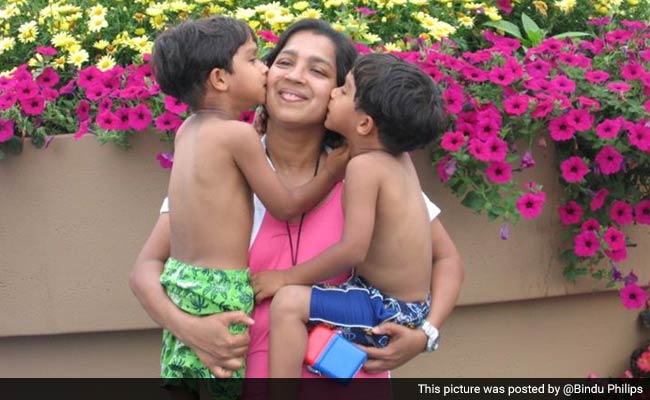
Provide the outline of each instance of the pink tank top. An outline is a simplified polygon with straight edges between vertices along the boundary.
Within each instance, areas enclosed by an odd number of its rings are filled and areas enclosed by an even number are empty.
[[[343,183],[339,182],[334,187],[327,198],[318,206],[306,214],[303,222],[297,261],[301,263],[313,258],[340,240],[343,232],[344,220],[341,199]],[[251,274],[265,270],[283,270],[292,267],[290,246],[285,222],[277,220],[270,213],[265,213],[260,227],[249,251],[249,263]],[[268,300],[254,307],[252,318],[256,321],[250,330],[251,341],[248,352],[246,378],[268,378],[269,326],[269,311],[270,301]],[[295,253],[299,223],[289,225]],[[326,281],[327,283],[338,284],[343,283],[349,276],[349,272]],[[356,377],[388,377],[388,373],[376,375],[369,375],[362,370]],[[317,377],[313,374],[303,368],[303,377]]]

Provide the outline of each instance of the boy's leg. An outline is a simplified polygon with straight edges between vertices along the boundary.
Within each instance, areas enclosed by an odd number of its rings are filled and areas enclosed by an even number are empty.
[[[286,286],[278,291],[274,297],[271,307],[270,348],[270,378],[300,378],[303,362],[306,351],[308,336],[306,325],[309,318],[311,287],[307,286]]]

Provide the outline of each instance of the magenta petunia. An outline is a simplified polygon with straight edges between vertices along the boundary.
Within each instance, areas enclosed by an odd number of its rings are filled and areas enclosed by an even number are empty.
[[[40,75],[35,79],[38,85],[49,87],[53,87],[59,82],[60,78],[59,76],[52,67],[46,67]]]
[[[475,138],[470,139],[468,147],[470,154],[478,160],[485,162],[489,161],[491,157],[491,153],[489,148],[482,140]]]
[[[555,141],[565,141],[573,139],[576,130],[574,126],[570,123],[566,114],[559,117],[550,120],[548,127],[551,138]]]
[[[523,169],[530,168],[534,167],[536,163],[534,159],[530,150],[529,150],[524,153],[524,154],[521,161],[520,167]]]
[[[600,110],[600,102],[596,99],[591,98],[584,96],[579,96],[578,99],[579,102],[582,107],[591,111],[596,111]]]
[[[525,114],[528,109],[530,102],[530,97],[526,95],[515,95],[507,98],[504,102],[504,109],[508,115],[520,115]]]
[[[549,99],[538,102],[534,109],[531,113],[531,116],[535,118],[542,118],[548,115],[553,111],[554,107],[554,103],[552,99]]]
[[[442,183],[446,183],[451,177],[455,173],[457,165],[455,160],[451,156],[447,155],[438,163],[437,168],[438,175]]]
[[[563,75],[561,75],[550,81],[552,85],[558,92],[569,93],[574,93],[576,85],[575,82]]]
[[[172,168],[173,164],[173,153],[158,153],[156,157],[159,162],[160,166],[163,168],[168,169]]]
[[[175,114],[171,112],[167,111],[157,117],[155,121],[155,126],[158,130],[163,131],[167,131],[167,130],[175,132],[182,123],[182,120]]]
[[[596,128],[596,132],[597,136],[603,139],[610,139],[615,138],[618,134],[622,126],[621,122],[618,118],[616,119],[606,119],[601,122]]]
[[[273,43],[277,43],[279,39],[279,37],[269,30],[262,30],[257,32],[257,36],[263,39],[268,42]]]
[[[22,109],[23,113],[27,115],[40,115],[45,108],[45,101],[44,97],[40,96],[36,96],[29,98],[25,99],[21,99],[20,102]]]
[[[588,130],[592,128],[594,121],[594,116],[589,113],[586,109],[571,109],[566,115],[567,121],[575,130],[579,132],[583,132]]]
[[[506,14],[510,14],[512,12],[513,8],[512,1],[510,0],[496,0],[495,4],[497,8]]]
[[[490,81],[495,84],[502,86],[507,86],[511,84],[515,80],[515,76],[509,68],[501,67],[494,67],[488,74]]]
[[[57,52],[56,48],[48,46],[37,46],[36,48],[36,52],[42,55],[47,56],[52,56],[57,54]]]
[[[622,94],[630,90],[631,88],[629,84],[622,82],[611,82],[606,85],[607,88],[613,92],[620,94]]]
[[[461,71],[462,75],[467,79],[473,82],[484,82],[489,79],[488,77],[488,73],[476,67],[470,66],[465,66]]]
[[[558,207],[558,211],[562,225],[570,225],[579,223],[584,213],[583,208],[579,204],[574,201],[569,201],[569,202]]]
[[[459,131],[449,131],[444,134],[441,141],[441,147],[447,151],[452,152],[458,151],[466,143],[466,139],[463,133]]]
[[[101,72],[96,66],[90,66],[81,70],[80,70],[78,75],[77,82],[78,86],[82,88],[87,89],[94,85],[101,82],[101,78],[102,76]]]
[[[14,93],[10,92],[2,95],[0,95],[0,110],[5,110],[10,108],[13,107],[18,100],[17,96]]]
[[[618,44],[625,45],[632,37],[633,33],[626,30],[619,29],[611,31],[605,34],[605,40],[610,43],[614,44]]]
[[[508,151],[508,146],[506,142],[497,136],[494,136],[485,141],[486,145],[490,154],[490,161],[495,161],[502,162],[506,159]]]
[[[186,104],[175,98],[171,96],[165,96],[164,101],[164,105],[166,110],[174,113],[178,115],[186,112],[188,108],[187,104]]]
[[[360,13],[360,14],[368,16],[373,15],[377,13],[377,11],[364,7],[360,7],[356,6],[358,7],[354,7],[354,10]]]
[[[582,158],[577,156],[573,156],[561,162],[560,166],[562,174],[562,177],[565,181],[574,183],[582,181],[587,173],[589,172],[589,168]]]
[[[610,74],[604,71],[598,70],[593,70],[595,71],[590,71],[585,73],[585,79],[590,82],[596,84],[604,82],[610,77]]]
[[[111,91],[100,82],[92,85],[86,88],[86,96],[89,100],[93,101],[97,101],[103,98],[109,94]]]
[[[100,102],[98,106],[98,113],[100,113],[106,111],[112,111],[113,101],[110,97],[104,97]]]
[[[600,229],[600,225],[598,221],[594,218],[590,218],[586,220],[581,224],[581,231],[585,231],[589,230],[591,231],[598,232]]]
[[[575,236],[574,241],[574,252],[577,256],[582,257],[592,257],[600,248],[600,243],[598,237],[594,231],[588,230],[582,232]]]
[[[619,294],[623,304],[625,308],[630,309],[637,309],[641,308],[645,304],[647,297],[646,292],[640,287],[633,283],[625,285],[625,287],[620,290]]]
[[[646,199],[638,203],[634,208],[634,213],[636,220],[638,224],[650,225],[650,199]]]
[[[590,210],[595,211],[599,210],[604,204],[606,198],[609,193],[609,191],[605,188],[600,188],[594,195],[590,203]]]
[[[621,170],[624,159],[622,155],[612,146],[606,145],[599,151],[595,158],[595,162],[596,162],[601,172],[606,175],[611,175],[616,173]]]
[[[604,250],[604,252],[612,261],[617,262],[621,262],[626,260],[627,256],[627,249],[628,248],[624,247],[623,248],[616,250]]]
[[[110,111],[106,110],[97,115],[96,119],[97,125],[101,128],[105,130],[119,130],[120,126],[118,118]]]
[[[540,215],[543,209],[544,204],[546,200],[546,196],[545,192],[540,192],[536,193],[527,193],[523,195],[517,200],[516,205],[517,209],[523,218],[532,219]]]
[[[39,94],[39,90],[37,85],[33,81],[29,80],[21,80],[16,83],[14,89],[17,98],[21,100],[26,99],[33,98]]]
[[[499,122],[495,119],[489,118],[480,118],[477,122],[476,132],[479,138],[486,140],[490,138],[498,135],[500,128]]]
[[[5,120],[5,119],[0,118],[0,143],[6,142],[7,141],[13,137],[14,133],[14,121],[10,119]]]
[[[456,114],[462,111],[463,103],[464,99],[462,86],[458,85],[450,85],[443,93],[442,97],[445,103],[446,109],[448,113],[452,114]]]
[[[619,225],[625,225],[633,222],[634,218],[633,215],[633,209],[631,205],[621,200],[615,201],[610,210],[610,218]]]
[[[88,102],[84,100],[83,100],[81,101],[80,101],[75,110],[75,112],[77,115],[80,121],[83,121],[89,118],[90,106]]]
[[[129,130],[130,128],[130,124],[129,120],[130,116],[130,108],[126,107],[120,107],[116,110],[115,110],[114,114],[118,121],[118,129],[121,130]]]
[[[74,134],[74,139],[77,140],[81,138],[87,134],[90,122],[89,120],[84,120],[80,122],[80,125],[78,129]]]
[[[604,234],[603,238],[609,247],[610,250],[619,250],[626,247],[625,240],[625,235],[619,230],[613,227],[609,227]]]
[[[626,64],[625,64],[621,70],[621,77],[626,80],[633,80],[640,79],[646,72],[641,64],[631,62]]]
[[[628,131],[628,137],[631,144],[640,150],[644,152],[650,152],[650,127],[647,127],[642,124],[627,124],[626,127]]]
[[[150,109],[143,103],[142,103],[137,106],[130,109],[129,122],[131,129],[138,131],[142,131],[148,127],[151,121],[152,117]]]
[[[526,70],[530,76],[530,77],[538,79],[543,79],[547,77],[552,66],[547,62],[540,59],[535,60],[526,64],[525,65]]]
[[[496,161],[489,164],[486,169],[486,174],[489,180],[495,183],[501,184],[509,182],[512,178],[512,172],[511,165],[508,163]]]

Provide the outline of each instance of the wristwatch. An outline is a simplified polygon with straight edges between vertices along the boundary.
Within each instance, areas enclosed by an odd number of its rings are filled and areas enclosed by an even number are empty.
[[[435,351],[439,346],[440,335],[438,329],[432,325],[426,320],[418,327],[423,331],[427,337],[427,343],[424,352],[428,352],[427,353]]]

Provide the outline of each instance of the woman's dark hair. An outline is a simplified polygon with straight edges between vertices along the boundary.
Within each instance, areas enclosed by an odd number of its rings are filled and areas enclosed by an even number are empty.
[[[326,37],[334,44],[336,59],[336,82],[338,87],[344,84],[346,75],[351,69],[358,54],[356,49],[352,42],[348,37],[332,28],[330,24],[320,19],[303,19],[293,24],[282,33],[276,45],[267,56],[265,60],[269,67],[273,64],[276,58],[286,45],[289,39],[296,33],[305,31]],[[335,147],[339,146],[342,142],[342,137],[338,134],[330,130],[326,130],[324,144],[328,146]]]
[[[239,47],[246,43],[250,39],[256,41],[255,35],[251,29],[245,22],[224,16],[214,16],[209,18],[194,20],[188,20],[161,33],[155,40],[152,54],[151,63],[155,78],[162,91],[188,104],[191,109],[198,109],[205,92],[205,84],[210,72],[215,68],[220,68],[232,73],[232,60]]]

